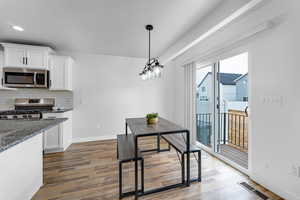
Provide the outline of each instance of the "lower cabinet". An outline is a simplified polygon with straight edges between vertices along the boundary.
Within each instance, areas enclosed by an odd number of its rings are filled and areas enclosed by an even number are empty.
[[[39,189],[43,184],[43,165],[42,142],[42,134],[39,134],[22,142],[0,153],[0,167],[1,165],[0,175],[1,179],[0,184],[0,200],[31,200],[34,195]]]
[[[44,132],[43,141],[43,145],[44,153],[48,153],[61,152],[65,151],[72,143],[72,111],[67,111],[69,112],[59,113],[44,113],[43,115],[43,119],[52,118],[68,118],[68,120]]]

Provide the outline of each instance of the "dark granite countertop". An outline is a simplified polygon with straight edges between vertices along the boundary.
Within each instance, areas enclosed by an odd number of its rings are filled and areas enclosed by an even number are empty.
[[[43,113],[62,113],[66,112],[71,111],[74,109],[72,108],[69,108],[65,109],[53,110],[41,111]]]
[[[24,141],[41,133],[46,130],[67,120],[67,118],[58,118],[54,119],[50,119],[32,120],[0,120],[0,153]]]
[[[66,112],[71,111],[74,109],[72,108],[63,108],[65,109],[51,110],[40,110],[41,113],[62,113]],[[13,111],[15,110],[1,110],[0,113],[3,112]],[[30,111],[32,111],[31,109]]]

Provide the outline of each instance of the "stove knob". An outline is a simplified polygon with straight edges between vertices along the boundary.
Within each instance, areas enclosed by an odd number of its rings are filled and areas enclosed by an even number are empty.
[[[32,118],[32,116],[30,115],[28,115],[28,118]]]
[[[26,118],[27,118],[27,115],[24,115],[21,117]]]
[[[15,115],[14,114],[13,119],[17,119],[18,117],[19,116]]]

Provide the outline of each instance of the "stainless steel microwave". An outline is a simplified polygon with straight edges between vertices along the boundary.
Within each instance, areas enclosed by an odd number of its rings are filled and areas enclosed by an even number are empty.
[[[12,68],[8,67],[10,68],[3,68],[3,78],[2,82],[4,87],[19,88],[49,88],[49,82],[50,84],[49,77],[49,71],[47,70],[32,69],[24,68]]]

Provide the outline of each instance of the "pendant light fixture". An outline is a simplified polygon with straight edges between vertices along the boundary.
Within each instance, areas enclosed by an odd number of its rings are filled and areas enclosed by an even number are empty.
[[[161,73],[162,69],[164,66],[160,64],[158,58],[151,58],[150,52],[151,50],[151,31],[153,30],[153,26],[151,25],[146,25],[146,27],[145,27],[149,34],[149,43],[148,60],[141,73],[139,74],[140,76],[143,80],[147,80],[152,79],[159,78],[161,77]]]

